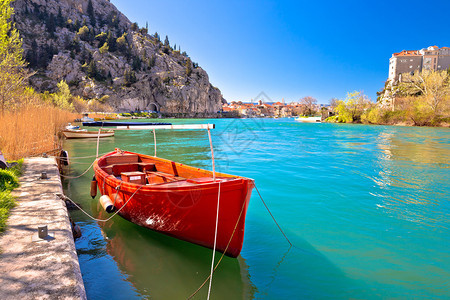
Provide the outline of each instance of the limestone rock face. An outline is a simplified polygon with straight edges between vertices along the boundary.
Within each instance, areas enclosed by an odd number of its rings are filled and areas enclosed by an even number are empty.
[[[119,111],[146,110],[156,110],[167,113],[184,113],[188,115],[211,115],[219,111],[225,101],[219,89],[211,85],[207,72],[190,60],[186,53],[182,53],[168,44],[161,42],[158,34],[148,35],[146,28],[140,28],[128,20],[113,4],[106,0],[17,0],[13,3],[15,10],[14,20],[21,34],[25,55],[30,67],[37,73],[29,82],[39,91],[54,91],[58,82],[64,80],[69,84],[72,93],[89,99],[98,98],[108,95],[107,103]]]
[[[47,68],[46,75],[55,81],[65,80],[67,82],[79,81],[82,80],[83,74],[81,69],[81,65],[79,61],[71,58],[68,53],[60,52],[58,54],[54,55],[50,63]]]

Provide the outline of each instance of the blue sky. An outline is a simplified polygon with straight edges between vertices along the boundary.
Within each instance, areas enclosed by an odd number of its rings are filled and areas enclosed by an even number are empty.
[[[250,101],[263,91],[274,102],[284,98],[286,102],[296,101],[305,96],[313,96],[321,103],[327,103],[333,97],[344,99],[347,92],[362,91],[375,101],[377,92],[383,87],[388,75],[389,59],[394,51],[419,49],[433,45],[450,47],[450,1],[403,1],[278,1],[252,0],[230,1],[199,0],[187,1],[111,0],[132,22],[136,22],[143,28],[148,21],[150,33],[158,32],[163,40],[167,34],[172,45],[181,45],[181,51],[186,51],[190,57],[208,72],[211,83],[219,88],[227,101]]]

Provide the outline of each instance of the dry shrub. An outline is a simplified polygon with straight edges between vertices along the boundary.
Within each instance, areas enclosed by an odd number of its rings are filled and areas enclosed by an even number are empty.
[[[94,112],[113,112],[114,110],[112,107],[107,104],[101,103],[100,101],[93,99],[88,102],[89,104],[89,111]]]
[[[14,160],[25,157],[36,155],[56,149],[59,145],[57,134],[68,123],[79,117],[77,114],[48,105],[39,106],[35,105],[24,105],[19,109],[12,111],[6,111],[0,114],[0,149],[8,160]]]

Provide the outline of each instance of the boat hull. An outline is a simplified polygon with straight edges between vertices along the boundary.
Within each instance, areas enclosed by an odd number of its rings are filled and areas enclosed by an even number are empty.
[[[297,117],[299,118],[295,118],[295,122],[296,121],[304,123],[321,123],[321,117]]]
[[[98,132],[92,131],[85,131],[69,130],[65,130],[61,132],[67,139],[86,138],[98,138],[99,134]],[[100,133],[100,138],[114,136],[114,131],[104,131]]]
[[[220,188],[220,199],[216,250],[232,257],[238,256],[242,248],[244,235],[245,217],[249,201],[254,184],[252,179],[222,174],[217,174],[217,180],[203,183],[192,183],[184,181],[152,185],[142,185],[122,181],[112,174],[108,174],[101,168],[103,156],[94,165],[95,174],[101,194],[109,196],[122,217],[136,224],[179,239],[207,247],[213,249],[215,232],[216,212]],[[202,176],[213,175],[210,171],[198,169],[162,159],[141,155],[140,160],[147,162],[156,162],[161,169],[165,164],[173,166],[186,178],[191,171],[194,177]],[[105,156],[118,154],[114,152]]]

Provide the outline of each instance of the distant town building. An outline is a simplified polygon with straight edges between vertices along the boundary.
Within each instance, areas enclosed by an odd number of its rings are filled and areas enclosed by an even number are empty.
[[[429,70],[447,70],[450,66],[450,47],[445,47],[439,48],[436,46],[432,46],[419,50],[404,50],[398,53],[394,53],[390,59],[389,70],[389,80],[393,82],[397,81],[402,73],[412,73],[417,70],[420,71],[428,69]]]

